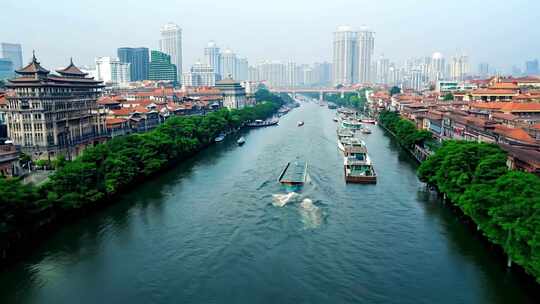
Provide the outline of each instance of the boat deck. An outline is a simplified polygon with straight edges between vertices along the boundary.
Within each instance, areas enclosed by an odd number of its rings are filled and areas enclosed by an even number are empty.
[[[301,184],[305,183],[306,179],[307,169],[307,163],[303,161],[293,161],[295,162],[290,162],[286,165],[279,178],[279,183],[290,184]]]

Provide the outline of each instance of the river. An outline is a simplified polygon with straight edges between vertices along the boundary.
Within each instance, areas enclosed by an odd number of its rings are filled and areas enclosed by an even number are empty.
[[[372,126],[372,135],[363,135],[379,176],[377,185],[348,185],[344,183],[342,158],[336,146],[334,112],[314,104],[304,104],[281,119],[280,125],[246,132],[246,144],[238,148],[235,137],[213,146],[192,159],[134,189],[110,207],[58,230],[19,262],[0,273],[0,303],[535,303],[534,286],[523,283],[519,276],[505,269],[504,263],[447,208],[425,189],[415,176],[416,165],[380,127]],[[300,194],[283,207],[277,207],[275,194],[285,194],[284,188],[275,181],[285,163],[297,157],[308,160],[310,181]],[[314,202],[312,207],[301,203],[307,198]],[[305,127],[296,127],[297,120],[305,120]]]

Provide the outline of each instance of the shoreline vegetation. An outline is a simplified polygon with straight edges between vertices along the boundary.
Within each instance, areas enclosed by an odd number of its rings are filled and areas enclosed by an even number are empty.
[[[116,137],[104,143],[88,148],[75,160],[61,163],[47,182],[39,186],[22,184],[19,179],[0,178],[0,265],[11,259],[19,257],[18,251],[36,239],[43,232],[74,218],[83,217],[94,209],[101,208],[111,204],[111,199],[125,191],[129,191],[129,187],[196,154],[213,143],[215,137],[221,133],[242,128],[246,122],[261,119],[266,119],[274,115],[281,106],[291,101],[288,95],[278,96],[262,88],[255,95],[257,105],[237,110],[222,109],[203,116],[182,116],[172,117],[155,129],[148,132]]]
[[[507,155],[500,147],[494,144],[449,140],[443,142],[441,146],[433,149],[434,153],[419,165],[418,170],[419,179],[442,194],[444,201],[449,202],[474,223],[480,233],[492,244],[499,246],[507,257],[507,266],[518,265],[540,284],[540,178],[534,174],[507,169]],[[410,148],[416,144],[427,145],[432,141],[426,130],[417,130],[413,123],[392,112],[382,112],[379,117],[380,123],[405,147]]]

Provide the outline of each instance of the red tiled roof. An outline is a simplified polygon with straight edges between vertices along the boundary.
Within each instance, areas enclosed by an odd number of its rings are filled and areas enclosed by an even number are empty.
[[[508,102],[485,102],[483,103],[474,103],[470,104],[470,107],[473,108],[482,109],[499,110]]]
[[[471,92],[472,95],[517,95],[518,93],[517,91],[509,89],[476,89]]]
[[[512,139],[527,143],[535,143],[535,140],[525,131],[521,128],[512,128],[501,125],[495,125],[495,132],[502,135]]]
[[[122,109],[113,110],[111,111],[113,115],[118,116],[128,116],[133,112],[131,108],[120,108]]]
[[[510,120],[514,120],[514,119],[518,118],[518,117],[512,114],[498,113],[493,113],[491,116],[496,119]]]
[[[100,97],[97,101],[98,104],[105,105],[115,104],[119,104],[120,102],[116,100],[112,100],[114,99],[108,96],[102,96],[104,97]]]
[[[123,118],[107,118],[106,121],[106,125],[114,125],[121,124],[127,122],[127,119]]]
[[[506,112],[540,112],[540,102],[521,103],[517,102],[507,102],[509,103],[505,103],[501,109],[501,111]]]
[[[518,89],[518,85],[516,83],[512,82],[499,82],[490,86],[489,89],[507,89],[514,90]]]

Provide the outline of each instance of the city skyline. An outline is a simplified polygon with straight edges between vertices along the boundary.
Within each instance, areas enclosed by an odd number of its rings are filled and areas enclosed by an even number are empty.
[[[507,5],[493,3],[467,2],[467,8],[472,12],[481,12],[475,18],[462,15],[459,1],[454,3],[414,5],[410,3],[391,3],[384,1],[376,5],[363,1],[343,1],[307,6],[305,0],[294,4],[279,0],[262,15],[244,1],[227,2],[227,7],[206,0],[191,4],[179,5],[169,1],[158,1],[152,8],[144,9],[134,4],[131,14],[120,24],[111,15],[125,3],[108,3],[111,12],[100,11],[101,18],[95,18],[92,13],[96,10],[83,3],[63,3],[63,11],[72,11],[79,20],[67,29],[57,27],[37,28],[30,24],[22,30],[5,28],[0,29],[0,35],[4,41],[23,44],[23,62],[28,63],[32,49],[36,50],[42,58],[53,66],[61,66],[64,58],[74,56],[83,65],[91,65],[96,57],[114,56],[118,47],[145,47],[158,50],[159,27],[168,22],[174,22],[183,29],[184,72],[195,62],[204,60],[203,50],[209,40],[219,41],[222,48],[231,48],[247,57],[252,63],[266,59],[290,60],[300,63],[331,61],[332,53],[331,39],[336,27],[343,24],[349,24],[356,28],[366,25],[376,33],[377,43],[373,54],[375,58],[383,54],[393,62],[402,62],[411,57],[428,56],[434,52],[442,52],[446,58],[463,53],[469,55],[471,67],[476,67],[485,61],[495,68],[510,72],[513,66],[523,67],[525,61],[539,58],[540,42],[526,38],[540,35],[540,30],[533,27],[520,28],[512,16],[518,17],[523,22],[535,20],[531,13],[539,4],[532,4],[522,7],[517,2],[513,10],[507,11]],[[13,12],[22,12],[26,15],[38,14],[59,22],[71,22],[70,18],[42,3],[35,1],[16,2],[8,0],[4,7]],[[478,27],[479,23],[490,21],[504,12],[505,18],[499,18],[495,24],[509,34],[513,31],[520,35],[507,35],[507,44],[497,44],[497,50],[491,50],[498,37],[487,28]],[[428,16],[444,12],[443,20],[457,20],[461,22],[435,22],[428,27],[419,23],[425,23]],[[14,18],[18,18],[16,13],[5,17],[8,23]],[[327,11],[338,11],[334,17],[325,16]],[[281,45],[268,44],[264,41],[281,41]],[[295,44],[284,53],[282,46]],[[257,43],[253,43],[253,33],[257,33]],[[250,30],[237,30],[249,24]],[[515,48],[511,45],[523,45],[527,48]],[[157,18],[146,18],[147,14],[151,14]],[[423,15],[423,20],[411,20]],[[125,35],[136,30],[137,35]],[[206,22],[200,22],[201,18],[207,18]]]

